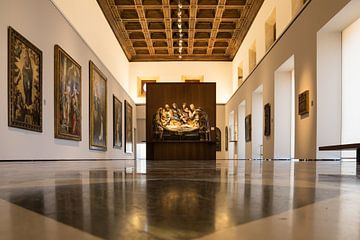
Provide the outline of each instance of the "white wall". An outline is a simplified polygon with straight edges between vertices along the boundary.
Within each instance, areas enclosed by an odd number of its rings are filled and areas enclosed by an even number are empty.
[[[12,0],[10,1],[0,1],[0,57],[0,81],[1,85],[0,92],[0,131],[2,139],[0,146],[0,160],[27,159],[92,159],[96,158],[106,159],[133,158],[133,154],[124,154],[124,149],[116,150],[112,148],[112,93],[116,95],[123,103],[126,98],[133,106],[134,120],[136,111],[133,101],[121,86],[116,79],[107,69],[56,8],[49,0],[30,1],[26,0]],[[13,27],[35,45],[43,51],[43,132],[39,133],[7,127],[7,30],[9,25]],[[82,141],[78,142],[66,140],[54,139],[54,47],[57,43],[78,62],[82,68]],[[89,60],[93,61],[107,77],[108,94],[107,98],[108,104],[108,127],[107,132],[108,152],[89,151],[89,81],[88,70]],[[126,79],[126,73],[119,76]],[[86,4],[84,3],[82,10],[86,10]],[[70,1],[75,5],[78,1]]]
[[[269,103],[274,107],[274,72],[288,59],[294,55],[295,59],[295,96],[307,90],[310,92],[310,113],[307,117],[303,118],[296,114],[295,119],[295,158],[316,158],[317,136],[316,137],[317,111],[318,107],[316,102],[317,98],[317,34],[319,30],[350,2],[350,0],[339,0],[335,1],[319,0],[311,0],[304,8],[301,12],[281,36],[276,43],[247,78],[240,88],[239,87],[226,105],[226,115],[238,107],[239,103],[246,100],[246,114],[252,113],[252,92],[257,89],[260,85],[263,85],[263,99],[264,103]],[[268,138],[264,138],[264,158],[274,158],[274,133]],[[353,0],[351,9],[359,14],[359,0]],[[252,150],[252,144],[246,144],[247,158]],[[297,99],[295,105],[295,110],[297,113]],[[344,15],[348,17],[353,17],[350,15]],[[234,65],[237,66],[235,60]],[[277,14],[279,13],[277,8]]]
[[[245,120],[246,102],[244,101],[240,103],[238,107],[238,139],[237,137],[238,143],[238,158],[240,159],[244,159],[246,158],[245,151],[245,147],[246,143],[245,142]]]
[[[243,63],[243,80],[250,74],[249,69],[249,63],[248,59],[249,49],[255,41],[256,43],[256,53],[257,63],[263,58],[266,52],[265,39],[265,24],[271,15],[274,9],[276,12],[276,33],[277,37],[281,35],[284,30],[290,22],[292,18],[292,0],[265,0],[253,23],[248,32],[235,57],[233,61],[232,84],[232,92],[235,92],[238,87],[238,76],[237,69],[240,64]]]
[[[292,144],[291,138],[292,136],[292,120],[295,116],[292,116],[294,107],[293,104],[292,84],[293,82],[292,75],[292,71],[280,71],[275,73],[275,92],[274,99],[275,97],[274,112],[274,158],[279,159],[287,159],[292,158],[291,152]]]
[[[52,1],[79,34],[109,70],[109,71],[126,91],[129,91],[129,63],[124,53],[113,32],[104,15],[96,0],[47,0]]]
[[[231,159],[235,159],[235,146],[234,137],[235,119],[235,112],[233,111],[229,113],[228,131],[229,142],[228,149],[228,158]]]
[[[340,159],[340,152],[320,151],[318,149],[321,146],[340,144],[341,142],[341,129],[342,107],[341,94],[342,89],[341,76],[342,72],[341,41],[341,31],[330,31],[322,30],[324,31],[319,31],[317,39],[317,86],[317,102],[318,106],[317,123],[317,158],[320,159]]]
[[[251,140],[252,146],[252,158],[254,159],[258,159],[262,158],[261,153],[261,149],[263,145],[263,86],[261,86],[253,92],[252,97],[252,142]]]
[[[181,82],[183,76],[193,76],[204,75],[204,82],[216,82],[216,95],[217,93],[216,102],[219,104],[226,103],[231,95],[231,84],[232,62],[187,62],[185,61],[181,62],[176,61],[172,62],[130,62],[130,94],[135,97],[136,103],[145,103],[145,97],[141,98],[137,97],[137,77],[159,77],[159,82]]]
[[[359,106],[360,100],[360,93],[359,95],[360,86],[360,18],[358,20],[345,29],[342,34],[342,143],[356,143],[360,142],[360,110]]]

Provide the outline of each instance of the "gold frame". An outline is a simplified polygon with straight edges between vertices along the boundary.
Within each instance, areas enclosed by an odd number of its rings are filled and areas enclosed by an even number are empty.
[[[42,51],[34,45],[28,40],[14,29],[12,27],[8,27],[8,126],[11,127],[38,132],[43,132],[43,107],[42,70],[43,65],[42,60]],[[14,81],[17,73],[15,67],[16,55],[15,57],[14,50],[15,44],[16,38],[29,49],[37,55],[39,59],[38,67],[39,95],[39,125],[31,124],[24,121],[20,121],[15,119],[16,109],[15,110],[16,101]]]
[[[157,82],[159,81],[159,77],[157,76],[147,76],[145,77],[137,77],[137,96],[140,97],[144,97],[147,95],[142,93],[142,82],[147,82],[145,81],[152,82],[154,81]]]
[[[123,105],[121,101],[114,95],[113,96],[113,148],[120,149],[122,148],[123,144],[123,139],[122,128],[123,122],[122,117],[123,113],[122,115],[123,108],[122,105]],[[115,135],[116,127],[116,114],[115,116],[116,108],[116,103],[120,105],[120,144],[118,145],[114,142],[116,142],[116,137],[115,139],[116,133]]]
[[[181,81],[183,82],[187,82],[189,80],[199,80],[199,82],[204,82],[204,75],[182,75],[181,77]]]
[[[90,124],[89,133],[89,148],[92,150],[97,150],[106,151],[107,149],[107,79],[105,76],[99,69],[92,61],[89,61],[89,83],[90,81],[89,88],[89,126]],[[104,123],[105,139],[105,145],[95,145],[93,136],[94,137],[93,133],[94,129],[94,124],[92,116],[94,115],[94,114],[93,89],[94,74],[95,70],[99,75],[105,82],[105,119]]]
[[[70,140],[78,141],[82,141],[82,81],[81,66],[67,53],[58,45],[55,45],[54,48],[54,130],[55,138]],[[60,54],[62,54],[76,66],[79,70],[80,75],[79,77],[80,89],[79,98],[80,120],[80,134],[78,135],[67,133],[61,133],[60,126],[60,104],[61,100],[60,91]]]
[[[134,149],[134,141],[133,122],[133,108],[131,104],[126,100],[124,102],[124,122],[125,120],[124,131],[125,138],[124,145],[124,152],[127,153],[133,153]],[[131,139],[128,139],[128,133],[130,133],[131,137]],[[127,147],[128,143],[130,144],[131,148]],[[130,132],[127,131],[130,130]],[[130,111],[130,116],[129,114]],[[129,109],[129,113],[128,111]]]

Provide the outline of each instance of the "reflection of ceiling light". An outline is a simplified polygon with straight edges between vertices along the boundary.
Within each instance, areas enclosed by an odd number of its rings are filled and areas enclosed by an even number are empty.
[[[178,21],[180,24],[182,22],[181,18],[179,18]]]
[[[182,31],[182,29],[179,29],[180,34]]]
[[[181,23],[178,23],[178,28],[182,28],[182,27]]]
[[[182,57],[183,56],[179,55],[179,59],[182,59]]]
[[[143,91],[146,92],[146,83],[144,83],[143,87]]]

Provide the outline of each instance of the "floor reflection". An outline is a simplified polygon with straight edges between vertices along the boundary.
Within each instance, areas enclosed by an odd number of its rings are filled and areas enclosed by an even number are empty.
[[[324,200],[334,198],[341,194],[339,185],[344,184],[357,184],[358,178],[344,178],[340,175],[333,174],[336,168],[341,168],[341,163],[296,162],[282,161],[179,161],[143,162],[124,165],[116,162],[104,167],[95,166],[77,170],[68,170],[68,165],[62,169],[35,173],[37,179],[46,179],[45,184],[32,184],[25,186],[10,183],[25,178],[21,173],[8,180],[9,186],[0,190],[0,198],[63,223],[102,238],[111,239],[186,239],[200,237],[213,232],[253,221]]]

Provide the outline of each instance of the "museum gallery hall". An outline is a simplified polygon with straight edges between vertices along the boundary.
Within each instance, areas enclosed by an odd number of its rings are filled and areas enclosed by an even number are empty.
[[[77,239],[117,239],[182,240],[186,239],[225,240],[360,240],[360,0],[30,0],[0,0],[0,239]]]

